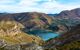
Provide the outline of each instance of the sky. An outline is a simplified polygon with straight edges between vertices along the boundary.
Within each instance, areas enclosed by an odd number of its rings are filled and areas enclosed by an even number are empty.
[[[77,8],[80,8],[80,0],[0,0],[0,12],[4,12],[13,13],[28,12],[39,12],[46,13],[50,14],[59,13],[64,10],[69,10]]]

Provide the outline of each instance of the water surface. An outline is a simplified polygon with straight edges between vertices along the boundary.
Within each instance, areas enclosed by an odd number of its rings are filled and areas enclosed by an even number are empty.
[[[60,34],[54,33],[50,33],[52,32],[48,33],[39,33],[35,34],[35,33],[32,35],[36,35],[40,37],[44,40],[49,40],[47,39],[53,38],[59,35]]]

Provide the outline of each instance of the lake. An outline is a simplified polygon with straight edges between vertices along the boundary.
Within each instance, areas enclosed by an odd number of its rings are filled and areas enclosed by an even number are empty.
[[[51,38],[53,38],[59,35],[58,33],[37,33],[32,35],[36,35],[40,37],[44,40],[46,41],[47,40]]]

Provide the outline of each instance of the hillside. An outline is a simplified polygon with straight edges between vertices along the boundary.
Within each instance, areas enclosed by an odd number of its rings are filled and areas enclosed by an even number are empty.
[[[17,13],[11,13],[13,14],[6,13],[0,14],[0,20],[13,20],[18,22],[24,25],[25,26],[24,31],[28,33],[30,33],[36,31],[43,31],[44,30],[46,32],[52,31],[50,32],[54,31],[52,32],[56,31],[60,33],[64,33],[71,29],[76,25],[80,23],[79,15],[80,16],[79,14],[80,8],[77,8],[77,9],[62,11],[61,13],[57,14],[48,14],[36,12],[31,12]]]
[[[61,12],[58,14],[55,15],[57,16],[53,16],[54,22],[55,20],[55,24],[56,22],[58,26],[58,24],[63,26],[63,28],[66,27],[68,29],[63,29],[61,30],[65,30],[67,31],[66,32],[70,30],[76,26],[76,25],[80,24],[80,8],[76,8],[76,9],[69,10],[65,10]],[[56,19],[54,19],[54,18],[55,18]],[[59,28],[59,30],[60,30],[60,29]],[[64,31],[64,32],[65,32],[65,31]]]
[[[45,45],[46,48],[49,49],[55,49],[56,48],[58,50],[65,50],[63,49],[68,50],[74,50],[72,49],[76,50],[80,50],[80,25],[78,25],[76,26],[68,32],[61,35],[59,37],[53,38],[48,41],[47,42]]]
[[[28,31],[33,30],[42,29],[46,29],[47,26],[52,23],[52,18],[47,15],[43,13],[32,12],[28,12],[26,13],[18,13],[8,14],[4,14],[0,15],[0,20],[14,20],[23,24],[24,25],[26,29],[24,29]]]
[[[79,44],[80,36],[79,32],[80,30],[80,26],[79,28],[80,24],[80,13],[79,15],[80,11],[80,8],[77,8],[77,9],[62,11],[61,13],[57,14],[48,14],[35,12],[31,12],[17,13],[11,13],[13,14],[7,13],[0,13],[0,47],[4,46],[5,44],[10,45],[5,47],[12,47],[16,45],[17,49],[20,45],[21,50],[23,48],[24,48],[28,47],[25,45],[29,45],[28,49],[37,48],[39,47],[43,49],[43,48],[46,49],[52,49],[65,50],[63,49],[69,50],[74,48],[75,50],[76,48],[79,49],[80,45],[79,47],[80,42]],[[39,38],[43,35],[44,38],[46,38],[49,36],[50,38],[50,33],[57,34],[58,34],[58,36],[50,39],[48,38],[49,40],[44,42],[41,38]],[[48,34],[47,37],[45,37],[46,36],[46,32]],[[39,37],[39,35],[41,35],[40,37]],[[42,45],[44,46],[41,46]],[[23,47],[24,46],[26,47]],[[71,46],[73,47],[70,47]]]
[[[76,8],[76,9],[69,10],[65,10],[61,12],[57,15],[56,14],[57,18],[62,18],[63,20],[63,18],[67,19],[71,18],[69,19],[80,19],[80,8]]]
[[[41,38],[39,37],[38,37],[24,33],[22,30],[22,28],[23,28],[25,27],[21,24],[15,21],[0,21],[0,40],[6,42],[6,43],[11,45],[15,44],[26,43],[30,43],[34,42],[38,44],[42,42]]]

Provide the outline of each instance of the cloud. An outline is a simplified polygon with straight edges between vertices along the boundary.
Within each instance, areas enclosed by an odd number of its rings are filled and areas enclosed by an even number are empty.
[[[13,13],[17,12],[15,13],[22,12],[32,12],[37,11],[35,12],[49,13],[58,13],[62,11],[63,10],[69,10],[80,7],[80,4],[76,2],[74,3],[75,2],[70,2],[70,4],[66,3],[67,4],[60,2],[64,0],[0,0],[0,11],[3,12],[9,12]],[[67,1],[66,0],[66,2],[67,2]]]
[[[0,5],[10,5],[18,3],[19,0],[0,0]]]

